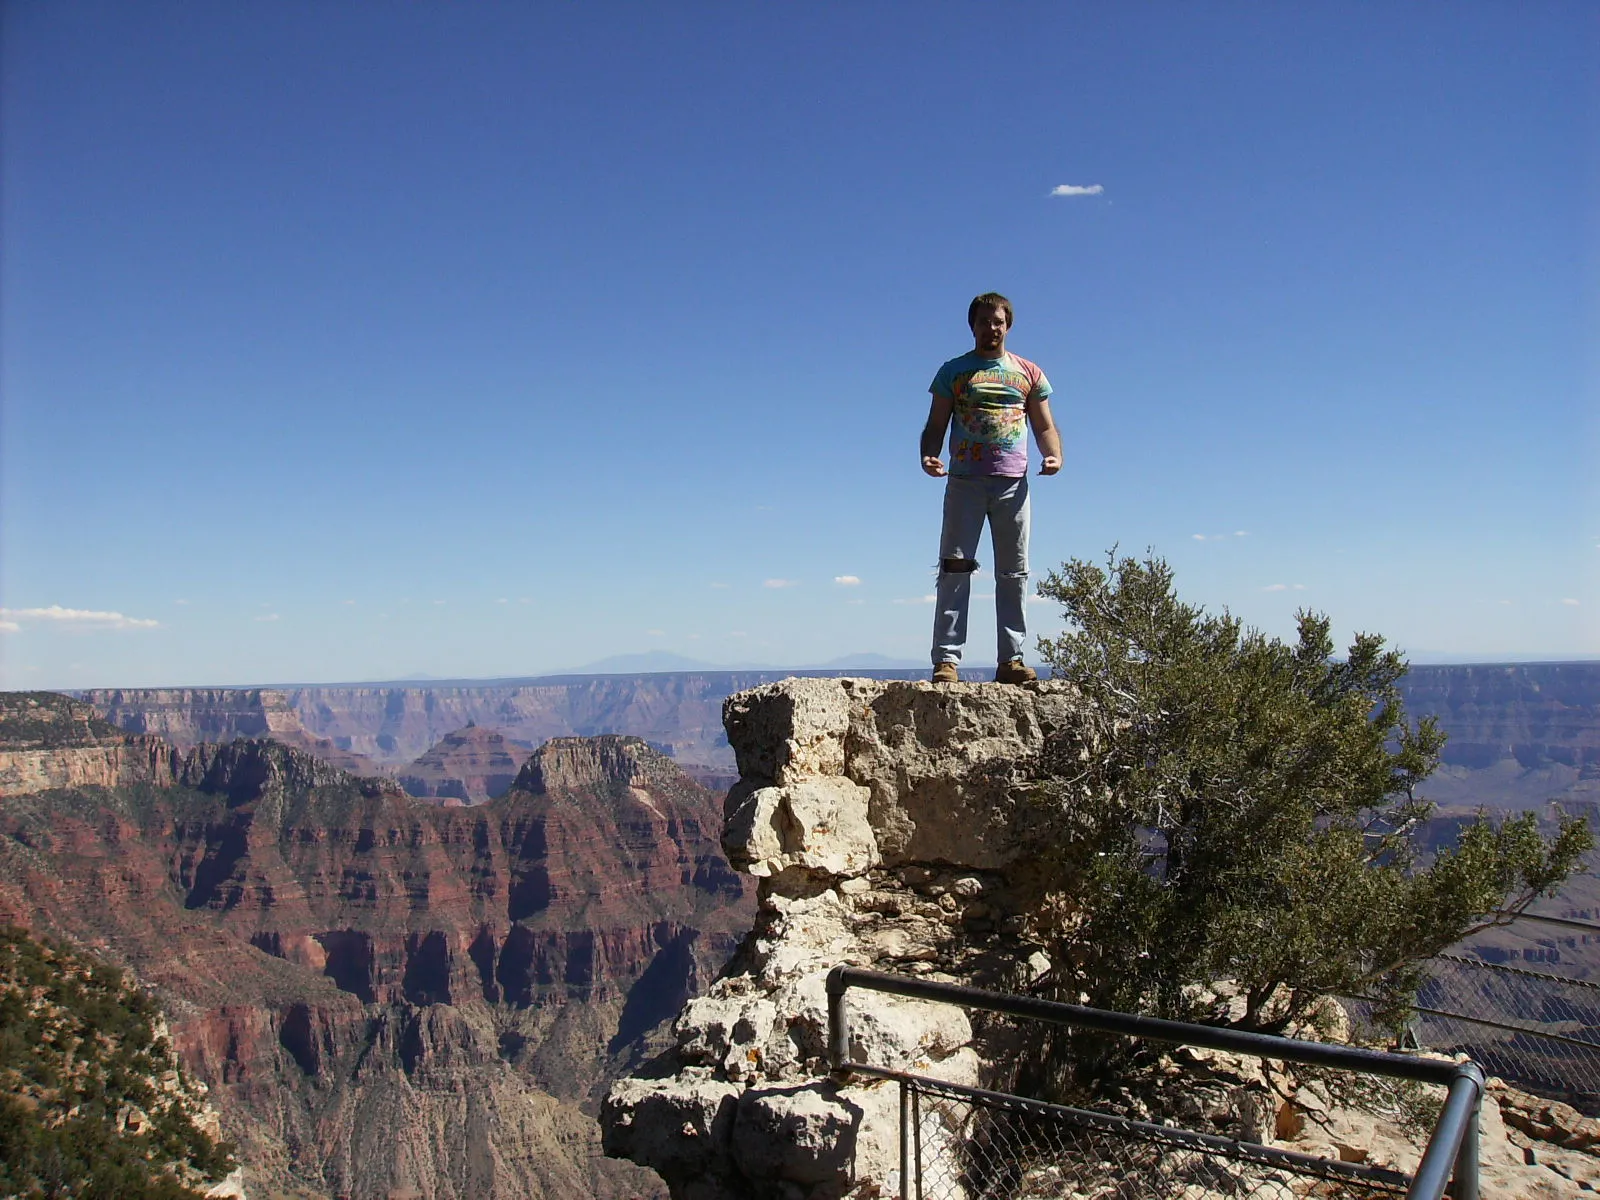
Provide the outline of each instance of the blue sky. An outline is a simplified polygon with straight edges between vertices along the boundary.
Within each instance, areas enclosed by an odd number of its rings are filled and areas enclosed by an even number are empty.
[[[1600,656],[1600,8],[1592,4],[822,4],[91,4],[18,1],[0,27],[0,687],[65,687],[526,675],[657,648],[712,663],[806,664],[858,652],[925,658],[941,485],[917,471],[916,444],[934,368],[967,348],[966,301],[993,287],[1016,302],[1011,346],[1050,374],[1067,468],[1034,486],[1034,571],[1119,546],[1168,558],[1185,597],[1287,635],[1302,604],[1330,613],[1340,634],[1376,630],[1423,660]],[[992,614],[977,604],[970,656],[991,658]],[[1050,604],[1033,605],[1039,633],[1059,628]]]

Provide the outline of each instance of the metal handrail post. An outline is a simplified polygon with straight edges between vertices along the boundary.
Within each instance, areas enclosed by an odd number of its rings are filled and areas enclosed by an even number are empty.
[[[1480,1085],[1479,1099],[1472,1109],[1461,1147],[1458,1152],[1455,1170],[1456,1192],[1457,1200],[1479,1200],[1480,1194],[1479,1156],[1480,1136],[1480,1119],[1482,1094]]]
[[[1456,1200],[1479,1200],[1478,1145],[1478,1111],[1484,1085],[1484,1074],[1473,1062],[1458,1064],[1442,1111],[1407,1193],[1407,1200],[1441,1200],[1453,1173],[1457,1184]]]
[[[899,1087],[900,1111],[900,1185],[899,1190],[900,1200],[911,1200],[911,1118],[910,1113],[911,1095],[909,1082],[901,1079]]]
[[[828,1000],[829,1044],[830,1067],[837,1072],[850,1062],[848,1018],[845,1009],[844,998],[848,985],[845,974],[846,969],[843,965],[834,967],[827,975],[825,987]]]

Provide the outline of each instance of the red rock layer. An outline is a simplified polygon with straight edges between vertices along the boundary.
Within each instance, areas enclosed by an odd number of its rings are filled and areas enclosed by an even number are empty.
[[[120,956],[170,1000],[175,1038],[192,1070],[209,1084],[259,1183],[324,1187],[367,1197],[410,1186],[439,1197],[484,1194],[483,1163],[497,1164],[495,1195],[524,1196],[649,1191],[636,1174],[618,1184],[615,1165],[594,1166],[592,1125],[560,1104],[582,1099],[718,968],[750,921],[750,902],[717,847],[717,802],[637,738],[568,739],[533,756],[509,795],[469,810],[417,805],[387,781],[356,779],[300,752],[266,741],[201,746],[181,756],[152,737],[71,749],[132,760],[91,780],[55,770],[69,789],[0,799],[0,916],[60,932]],[[405,1156],[362,1139],[367,1127],[424,1132]],[[463,1156],[440,1148],[476,1138],[480,1154]],[[509,1129],[551,1142],[512,1146]],[[478,1103],[492,1104],[495,1120],[473,1124]]]

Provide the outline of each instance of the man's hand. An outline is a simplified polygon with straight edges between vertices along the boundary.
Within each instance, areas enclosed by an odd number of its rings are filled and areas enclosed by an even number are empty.
[[[1059,472],[1062,462],[1060,456],[1045,454],[1042,459],[1039,475],[1046,476],[1053,475]]]
[[[941,477],[946,475],[946,469],[941,459],[937,456],[926,455],[921,458],[922,470],[931,477]]]

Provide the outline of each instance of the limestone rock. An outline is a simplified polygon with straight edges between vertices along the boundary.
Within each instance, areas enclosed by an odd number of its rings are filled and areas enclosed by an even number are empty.
[[[975,982],[991,958],[1009,960],[1025,978],[1051,969],[1039,947],[1020,942],[1021,915],[1006,872],[1020,852],[1011,839],[1010,767],[1041,749],[1047,736],[1089,738],[1079,696],[1064,684],[942,686],[881,680],[795,679],[754,688],[727,700],[724,723],[742,775],[726,800],[723,845],[730,861],[760,880],[755,927],[724,974],[678,1015],[674,1046],[647,1068],[649,1078],[623,1081],[612,1088],[601,1113],[606,1150],[660,1170],[676,1200],[862,1200],[899,1194],[898,1087],[875,1078],[829,1076],[826,973],[839,963],[962,982]],[[1171,1054],[1151,1096],[1110,1096],[1107,1106],[1124,1113],[1343,1159],[1413,1170],[1421,1153],[1417,1136],[1371,1113],[1341,1108],[1313,1083],[1269,1071],[1257,1059],[1184,1048]],[[852,988],[846,1000],[853,1060],[970,1086],[998,1084],[1026,1043],[977,1034],[965,1010]],[[1482,1158],[1486,1194],[1551,1199],[1594,1184],[1600,1124],[1500,1087],[1485,1104]],[[961,1130],[923,1125],[923,1161],[956,1161]],[[1039,1194],[1063,1194],[1064,1180],[1040,1181]]]

